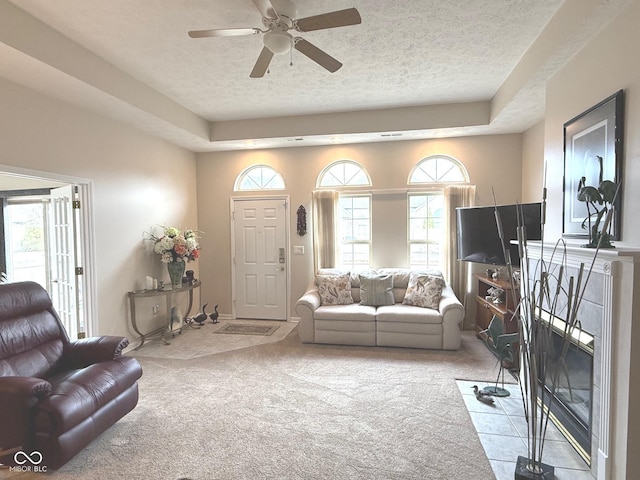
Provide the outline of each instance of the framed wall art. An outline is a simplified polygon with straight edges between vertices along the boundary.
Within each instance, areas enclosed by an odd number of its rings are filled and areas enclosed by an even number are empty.
[[[608,180],[619,186],[621,182],[623,144],[624,92],[621,90],[564,124],[564,169],[563,192],[563,238],[589,238],[589,231],[585,222],[589,214],[586,202],[579,200],[578,196],[581,186],[593,186],[597,189],[603,180]],[[621,192],[619,192],[613,205],[614,211],[610,233],[613,240],[620,240],[621,204]]]

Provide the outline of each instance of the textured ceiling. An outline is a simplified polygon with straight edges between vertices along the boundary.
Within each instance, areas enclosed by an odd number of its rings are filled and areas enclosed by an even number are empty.
[[[0,0],[0,12],[17,17],[11,25],[28,24],[20,32],[0,34],[4,48],[0,48],[0,74],[11,80],[131,122],[155,134],[196,151],[284,145],[302,132],[304,145],[332,142],[339,133],[343,142],[380,140],[380,134],[393,128],[315,131],[319,115],[376,110],[381,116],[388,108],[401,115],[397,108],[487,102],[487,121],[468,124],[402,128],[403,138],[521,131],[543,118],[545,80],[565,58],[575,52],[586,33],[559,45],[560,59],[548,54],[519,81],[516,89],[496,110],[495,97],[562,5],[564,0],[295,0],[298,18],[356,6],[363,24],[299,34],[345,64],[332,75],[295,50],[292,55],[275,56],[266,77],[254,80],[248,77],[262,47],[262,36],[191,39],[188,30],[241,27],[261,27],[261,16],[251,0]],[[74,68],[71,47],[44,53],[22,36],[37,36],[50,27],[97,57],[95,65],[108,64],[118,71],[104,76],[106,82]],[[296,116],[309,123],[308,129],[275,129],[254,142],[250,120],[267,119],[275,126],[277,118]],[[148,92],[128,99],[124,87],[119,92],[114,85],[130,78],[129,91],[146,88]],[[214,138],[227,127],[238,127],[243,133]],[[45,25],[30,24],[18,14],[26,13]],[[625,0],[601,2],[588,0],[592,3],[625,4]],[[55,43],[58,37],[42,37],[44,42]],[[142,105],[144,95],[149,94],[148,105]]]

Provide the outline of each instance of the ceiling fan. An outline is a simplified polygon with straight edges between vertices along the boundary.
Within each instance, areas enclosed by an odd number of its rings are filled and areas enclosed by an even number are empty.
[[[294,48],[327,70],[333,73],[341,67],[342,63],[301,37],[293,37],[288,31],[304,32],[360,24],[362,19],[356,8],[351,8],[303,18],[297,19],[295,5],[289,0],[252,0],[262,15],[262,23],[266,29],[252,28],[237,28],[188,31],[188,35],[194,38],[254,35],[263,34],[263,48],[250,74],[250,78],[259,78],[264,76],[274,55],[288,53]]]

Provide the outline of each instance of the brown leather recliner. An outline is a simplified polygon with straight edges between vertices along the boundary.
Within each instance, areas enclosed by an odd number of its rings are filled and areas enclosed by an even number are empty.
[[[135,358],[122,356],[121,352],[129,343],[125,337],[104,336],[70,341],[46,291],[39,284],[32,282],[0,284],[0,463],[11,466],[37,464],[40,470],[56,469],[63,465],[98,436],[135,407],[138,400],[138,380],[142,374],[142,369]],[[42,460],[33,451],[41,454]]]

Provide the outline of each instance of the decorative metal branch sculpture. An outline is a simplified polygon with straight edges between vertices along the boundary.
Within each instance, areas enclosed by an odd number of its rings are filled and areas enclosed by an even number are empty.
[[[551,480],[555,478],[553,467],[542,462],[545,438],[551,409],[559,383],[561,368],[553,368],[550,361],[554,355],[559,365],[563,365],[573,336],[582,329],[577,314],[599,250],[605,235],[599,235],[591,265],[587,270],[582,263],[576,276],[569,276],[566,270],[566,246],[560,239],[553,248],[549,265],[545,262],[544,232],[546,209],[546,186],[543,192],[541,219],[541,259],[533,263],[528,254],[526,231],[520,212],[517,231],[519,252],[521,260],[521,283],[520,288],[515,284],[509,250],[505,242],[499,211],[495,210],[496,222],[512,284],[511,292],[514,296],[515,312],[519,328],[519,383],[522,394],[524,411],[528,427],[527,446],[527,457],[518,457],[515,474],[516,480],[523,479]],[[596,227],[604,215],[603,233],[607,231],[614,209],[608,209],[597,217]],[[562,345],[559,356],[552,343],[552,333],[559,335]],[[553,325],[555,319],[562,320],[562,328]],[[614,194],[608,202],[610,206],[618,193],[614,188]],[[539,401],[545,406],[540,408]],[[518,300],[517,291],[521,293]]]

